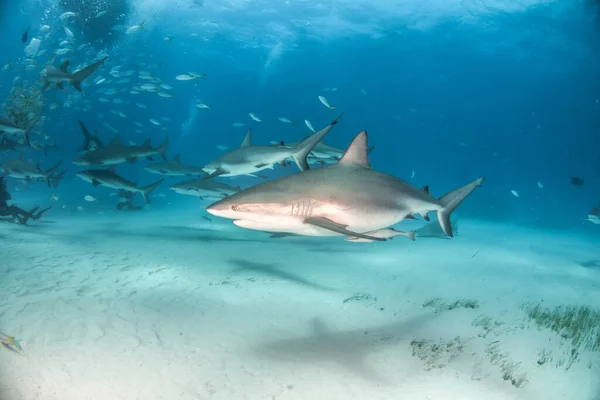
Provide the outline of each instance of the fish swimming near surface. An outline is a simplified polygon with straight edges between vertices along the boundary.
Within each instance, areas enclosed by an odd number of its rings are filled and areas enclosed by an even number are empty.
[[[94,186],[103,186],[119,190],[125,190],[131,192],[141,193],[147,203],[150,203],[149,194],[159,186],[165,179],[161,179],[147,186],[139,187],[134,183],[116,174],[116,166],[111,166],[110,168],[97,170],[87,170],[79,172],[76,175],[85,181],[90,183]]]
[[[84,153],[72,162],[77,165],[113,165],[128,162],[132,163],[140,159],[146,158],[152,160],[152,156],[159,155],[166,160],[166,153],[168,146],[168,136],[159,148],[153,148],[149,139],[140,146],[126,146],[122,144],[119,136],[117,136],[106,146]]]
[[[82,121],[78,120],[81,129],[84,135],[84,145],[80,148],[78,152],[93,151],[106,146],[104,144],[98,137],[97,134],[92,135]]]
[[[470,193],[482,184],[484,177],[480,178],[437,199],[430,194],[428,189],[419,189],[400,179],[374,170],[369,165],[367,154],[367,131],[362,131],[355,138],[337,164],[302,172],[256,185],[214,203],[206,211],[213,215],[234,220],[234,224],[244,228],[272,232],[282,232],[308,236],[326,236],[343,235],[348,237],[378,241],[388,240],[378,233],[407,218],[412,218],[416,215],[426,216],[429,211],[436,211],[441,229],[449,236],[453,236],[450,220],[450,215]]]
[[[58,69],[54,65],[50,64],[45,67],[41,74],[43,81],[43,90],[46,90],[51,84],[55,85],[57,89],[64,90],[64,83],[70,83],[74,88],[80,92],[82,92],[82,82],[93,73],[102,65],[108,57],[106,56],[95,62],[72,73],[67,72],[71,61],[67,60],[61,64]]]
[[[177,183],[171,186],[170,189],[180,194],[195,196],[201,199],[208,198],[223,198],[238,192],[242,189],[239,187],[233,187],[211,179],[195,179]]]
[[[600,225],[600,205],[598,206],[589,212],[588,211],[588,216],[587,220],[595,224],[596,224]]]
[[[255,146],[251,144],[251,131],[250,129],[240,147],[236,149],[224,154],[206,165],[202,168],[209,174],[206,178],[211,178],[217,176],[233,176],[244,175],[255,176],[254,173],[266,169],[274,169],[274,164],[278,163],[283,165],[288,158],[293,158],[300,170],[303,171],[310,169],[307,162],[307,157],[314,148],[325,136],[331,129],[335,125],[339,122],[343,113],[326,127],[313,135],[308,137],[291,149],[284,146]]]
[[[37,116],[32,122],[28,128],[22,128],[17,125],[13,122],[5,118],[0,117],[0,133],[19,134],[23,134],[26,144],[30,146],[30,134],[32,130],[37,124],[41,117]]]
[[[179,153],[170,160],[160,163],[153,164],[145,167],[145,170],[151,173],[170,176],[197,176],[202,177],[206,176],[206,172],[200,167],[186,165],[181,162]]]
[[[62,162],[60,161],[52,167],[47,170],[42,170],[39,164],[36,165],[24,160],[22,152],[18,159],[7,161],[0,165],[0,169],[4,174],[5,176],[9,176],[16,179],[23,179],[27,181],[42,178],[50,188],[50,180],[53,174]]]

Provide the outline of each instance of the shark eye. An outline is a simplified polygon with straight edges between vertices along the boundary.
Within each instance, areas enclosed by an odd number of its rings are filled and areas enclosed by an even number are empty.
[[[231,207],[232,211],[237,211],[239,210],[239,206],[237,205],[232,205]]]

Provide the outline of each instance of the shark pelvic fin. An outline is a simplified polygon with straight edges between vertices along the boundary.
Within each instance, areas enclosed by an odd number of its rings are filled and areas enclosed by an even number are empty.
[[[323,217],[311,217],[304,220],[306,221],[303,222],[312,225],[328,230],[347,236],[359,238],[376,241],[386,241],[386,239],[372,236],[348,230],[346,225],[342,225],[335,222],[327,218]]]
[[[367,148],[368,138],[367,131],[363,130],[356,136],[338,163],[339,164],[358,165],[370,168],[370,165],[368,161],[368,146]]]

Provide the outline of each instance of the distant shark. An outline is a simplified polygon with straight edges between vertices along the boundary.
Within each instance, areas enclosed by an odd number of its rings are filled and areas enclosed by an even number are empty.
[[[94,186],[103,186],[115,189],[141,193],[147,203],[150,203],[148,194],[158,187],[165,179],[162,179],[150,185],[143,187],[139,187],[134,183],[116,174],[116,166],[112,166],[108,169],[102,170],[87,170],[79,172],[76,175],[85,181],[90,183]]]
[[[83,68],[72,73],[68,72],[70,61],[68,60],[61,64],[59,68],[57,68],[51,63],[45,67],[41,74],[43,81],[43,90],[46,90],[51,84],[55,85],[57,89],[64,90],[64,83],[70,83],[77,90],[81,92],[82,90],[81,86],[82,82],[100,67],[108,57],[104,57],[99,60]]]
[[[8,161],[0,165],[0,170],[3,171],[4,175],[19,179],[23,179],[27,181],[34,179],[42,178],[50,188],[50,180],[53,174],[61,163],[63,161],[59,161],[56,165],[45,171],[41,169],[39,164],[35,165],[27,161],[23,160],[23,154],[21,153],[18,159],[14,160]]]
[[[217,176],[232,176],[245,175],[256,176],[252,174],[265,169],[273,169],[274,164],[279,163],[283,165],[287,158],[293,158],[300,170],[303,171],[310,169],[307,162],[307,157],[313,149],[324,137],[329,132],[333,126],[339,122],[342,116],[342,114],[326,127],[313,135],[308,137],[293,148],[288,148],[284,146],[253,146],[251,143],[251,130],[249,130],[244,140],[239,148],[226,153],[204,166],[202,169],[208,173],[207,179]]]
[[[0,117],[0,133],[19,134],[23,134],[25,142],[29,147],[30,143],[30,135],[31,131],[35,126],[41,117],[37,116],[28,128],[22,128],[18,126],[13,122],[5,118]]]
[[[43,142],[35,141],[30,139],[29,144],[24,140],[10,140],[7,136],[3,136],[0,142],[0,152],[5,151],[24,151],[33,148],[34,150],[43,151],[46,156],[49,151],[56,150],[62,150],[57,144],[53,143],[51,144],[47,144]]]
[[[181,162],[179,153],[173,157],[172,160],[147,166],[145,168],[148,172],[156,174],[171,176],[198,176],[203,177],[207,175],[201,167],[189,166],[182,163]]]
[[[177,193],[199,197],[200,199],[209,198],[223,198],[238,192],[242,189],[239,187],[234,187],[212,180],[198,179],[176,183],[169,188]]]
[[[600,206],[599,206],[588,212],[588,216],[587,220],[595,224],[599,224],[600,226]]]
[[[85,153],[72,162],[77,165],[114,165],[126,162],[136,162],[138,159],[145,158],[152,160],[152,156],[159,154],[166,160],[166,153],[168,145],[168,136],[159,148],[152,148],[149,138],[142,146],[126,146],[121,143],[119,135],[118,136],[106,146]]]
[[[358,134],[337,164],[299,173],[256,185],[210,205],[206,210],[213,215],[231,219],[240,227],[271,232],[283,232],[309,236],[323,236],[344,235],[348,237],[379,241],[386,241],[378,232],[415,215],[426,216],[429,211],[436,211],[440,225],[447,236],[453,236],[450,220],[450,215],[468,195],[482,183],[485,178],[480,178],[437,199],[426,190],[421,190],[398,178],[374,170],[370,167],[367,156],[367,132],[363,131]]]
[[[343,155],[344,151],[335,147],[328,145],[321,141],[314,148],[311,152],[309,156],[309,162],[322,164],[327,163],[334,163],[338,161]],[[276,145],[281,145],[290,148],[292,148],[298,145],[298,143],[292,143],[276,142],[272,141],[271,144]],[[368,150],[369,155],[373,151],[375,146],[371,146]]]
[[[106,146],[104,144],[98,137],[97,134],[92,135],[82,121],[78,119],[78,122],[84,135],[84,142],[83,146],[79,150],[79,152],[93,151]]]

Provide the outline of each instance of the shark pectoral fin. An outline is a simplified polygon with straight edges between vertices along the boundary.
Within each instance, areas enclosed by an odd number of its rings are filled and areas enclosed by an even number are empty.
[[[345,228],[348,226],[339,224],[327,218],[323,217],[311,217],[304,220],[304,223],[312,225],[328,230],[344,235],[354,237],[370,240],[377,241],[386,241],[386,239],[367,235],[356,232],[351,231]]]
[[[56,85],[57,89],[62,90],[64,90],[64,86],[63,82],[58,82]]]
[[[92,180],[92,184],[95,188],[96,187],[100,185],[100,182],[98,180],[94,179]]]

